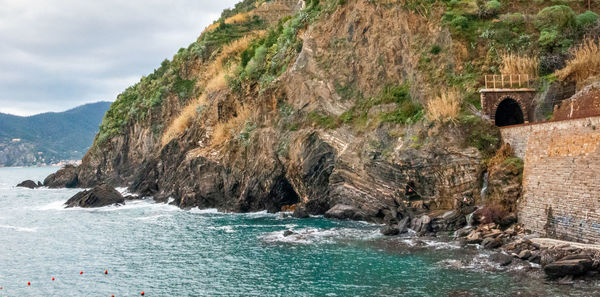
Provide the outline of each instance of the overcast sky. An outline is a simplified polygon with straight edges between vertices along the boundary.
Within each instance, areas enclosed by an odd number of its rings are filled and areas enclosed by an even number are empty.
[[[232,7],[240,0],[0,0],[0,112],[22,115],[28,115],[50,111],[62,111],[86,103],[100,101],[113,101],[119,93],[159,66],[163,59],[172,57],[180,47],[186,47],[195,40],[205,27],[217,19],[223,9]]]

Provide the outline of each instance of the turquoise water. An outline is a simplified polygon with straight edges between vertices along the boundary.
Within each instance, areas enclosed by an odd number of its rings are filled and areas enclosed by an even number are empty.
[[[408,238],[383,238],[378,233],[378,226],[357,222],[339,222],[316,218],[301,220],[283,217],[279,214],[254,213],[250,214],[225,214],[210,210],[184,211],[172,206],[145,201],[130,202],[126,206],[95,209],[63,209],[62,204],[78,190],[20,189],[12,186],[25,179],[41,180],[57,168],[0,168],[0,296],[139,296],[142,290],[149,296],[567,296],[593,296],[596,288],[590,284],[565,287],[547,284],[536,274],[519,267],[504,271],[486,260],[488,255],[474,249],[459,249],[455,245],[426,239],[416,248],[416,240]],[[283,237],[282,232],[290,228],[296,235]]]

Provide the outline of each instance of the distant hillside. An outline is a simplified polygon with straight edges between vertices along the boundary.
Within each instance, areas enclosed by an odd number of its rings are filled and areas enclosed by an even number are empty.
[[[92,143],[104,115],[110,106],[111,102],[98,102],[77,107],[68,111],[57,113],[45,113],[27,117],[23,117],[0,113],[0,166],[25,166],[57,163],[66,160],[77,160],[81,158]]]

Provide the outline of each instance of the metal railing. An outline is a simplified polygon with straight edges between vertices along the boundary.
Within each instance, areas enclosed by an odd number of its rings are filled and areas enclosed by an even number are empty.
[[[485,75],[485,89],[507,89],[526,88],[530,88],[531,82],[534,78],[528,74],[509,74],[505,75]]]

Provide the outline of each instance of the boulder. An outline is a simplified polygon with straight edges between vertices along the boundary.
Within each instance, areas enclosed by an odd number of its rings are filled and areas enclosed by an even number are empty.
[[[489,237],[484,239],[483,240],[481,243],[482,246],[487,249],[492,249],[499,248],[503,243],[501,239]]]
[[[468,226],[460,229],[455,232],[455,237],[465,237],[469,235],[472,232],[473,228]]]
[[[44,180],[44,186],[51,188],[73,188],[77,187],[79,182],[78,179],[78,168],[72,165],[66,165],[66,166],[57,171],[57,172],[50,175]]]
[[[331,208],[324,214],[325,218],[344,220],[364,220],[364,214],[358,209],[352,206],[348,205],[341,204],[337,204]]]
[[[507,266],[511,264],[513,259],[512,258],[511,256],[501,253],[495,253],[490,256],[490,260],[496,263],[500,264],[500,266]]]
[[[576,276],[584,274],[592,269],[593,262],[589,259],[571,259],[567,260],[561,260],[548,264],[544,266],[544,271],[548,277],[553,278],[557,278],[567,276]]]
[[[397,227],[401,235],[402,234],[408,232],[408,228],[410,221],[410,217],[407,216],[398,223]]]
[[[411,225],[411,229],[418,233],[423,233],[429,231],[430,223],[431,223],[431,219],[428,215],[424,215],[420,217],[412,220]]]
[[[286,230],[285,232],[284,230],[283,236],[286,237],[290,236],[295,234],[296,233],[290,230]]]
[[[530,258],[532,255],[531,251],[527,250],[525,250],[521,251],[518,255],[518,258],[525,260]]]
[[[386,225],[380,229],[381,234],[382,234],[385,236],[394,236],[400,234],[400,229],[399,231],[398,225]]]
[[[292,216],[296,218],[309,218],[309,215],[304,207],[296,207],[293,212]]]
[[[482,236],[481,232],[475,230],[471,232],[466,238],[468,244],[477,244],[481,243],[483,239]]]
[[[17,185],[16,187],[22,187],[31,189],[35,189],[36,188],[40,186],[33,181],[31,180],[25,180]]]
[[[101,207],[116,204],[123,204],[124,200],[123,196],[111,186],[105,184],[92,188],[94,189],[83,191],[78,193],[68,200],[65,204],[66,208],[79,207],[86,208],[90,208]]]
[[[506,216],[501,219],[499,224],[502,229],[505,229],[517,223],[518,219],[516,215],[512,213]]]

